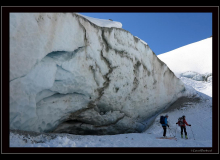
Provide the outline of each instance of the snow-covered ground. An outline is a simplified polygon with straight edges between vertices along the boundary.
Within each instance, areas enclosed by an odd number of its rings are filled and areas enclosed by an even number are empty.
[[[192,87],[194,86],[197,91],[197,96],[201,97],[201,101],[197,103],[187,102],[183,105],[186,105],[180,109],[176,109],[163,113],[169,115],[168,121],[170,126],[170,130],[167,130],[167,136],[171,137],[176,136],[178,141],[172,140],[156,139],[156,137],[161,137],[163,133],[162,127],[159,123],[159,114],[157,117],[151,127],[142,133],[136,133],[113,135],[104,135],[100,136],[88,135],[82,135],[60,134],[41,134],[38,136],[31,136],[31,134],[27,136],[17,134],[17,133],[10,132],[10,147],[212,147],[212,99],[210,94],[212,89],[212,82],[208,83],[204,82],[199,83],[191,79],[185,78],[181,78],[185,84],[191,85]],[[178,117],[183,116],[181,115],[185,115],[188,123],[192,125],[191,127],[186,126],[189,140],[181,139],[180,134],[180,128],[176,124]],[[188,94],[194,95],[194,91],[193,88],[188,87]]]
[[[193,71],[199,73],[199,74],[212,73],[212,37],[210,37],[184,46],[165,53],[158,55],[158,58],[165,62],[168,66],[175,74],[178,77],[180,77],[180,74],[184,73],[188,71]]]
[[[113,135],[103,135],[99,136],[91,135],[82,135],[60,134],[43,134],[29,133],[21,134],[21,132],[13,131],[10,132],[10,147],[212,147],[212,81],[207,82],[205,81],[198,81],[184,77],[179,78],[184,82],[186,89],[185,96],[188,96],[188,101],[182,102],[178,101],[176,105],[181,107],[166,110],[156,117],[152,125],[143,133],[136,133]],[[207,72],[211,71],[209,67],[211,62],[210,60],[211,54],[209,50],[211,44],[210,38],[207,43],[204,44],[205,41],[200,42],[200,45],[196,44],[196,48],[192,48],[191,44],[189,48],[182,49],[181,56],[177,56],[169,54],[164,54],[163,56],[167,63],[164,61],[170,69],[175,68],[173,72],[180,77],[180,73],[187,71],[194,71],[203,74],[203,71]],[[163,133],[163,130],[159,122],[160,115],[164,115],[169,114],[168,122],[170,126],[166,133],[168,137],[176,136],[178,140],[156,139],[156,137],[161,137]],[[178,118],[183,115],[186,115],[186,121],[193,126],[189,127],[187,125],[188,140],[180,138],[180,129],[176,124]],[[86,17],[95,23],[102,26],[108,26],[107,23],[114,27],[122,27],[121,22],[112,23],[112,21],[103,21]],[[208,53],[203,50],[200,54],[193,54],[201,45],[208,46],[207,48]],[[174,59],[172,58],[181,58],[181,64]],[[203,65],[198,68],[198,61],[202,61]],[[186,65],[189,63],[190,61],[190,65]]]

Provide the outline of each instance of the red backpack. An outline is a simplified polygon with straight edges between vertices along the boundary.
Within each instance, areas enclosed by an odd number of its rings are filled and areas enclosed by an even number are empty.
[[[184,124],[183,121],[183,117],[179,117],[178,122],[179,126],[182,126]]]

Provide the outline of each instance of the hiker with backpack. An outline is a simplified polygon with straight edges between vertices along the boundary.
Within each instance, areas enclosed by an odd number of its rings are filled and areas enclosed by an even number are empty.
[[[161,116],[160,118],[160,122],[162,125],[164,132],[163,131],[163,136],[166,137],[166,128],[167,130],[166,126],[170,127],[169,126],[167,123],[169,123],[167,121],[168,115],[164,115],[166,116]]]
[[[183,130],[185,134],[185,138],[188,139],[186,129],[185,123],[187,126],[191,126],[191,124],[188,124],[185,119],[185,115],[183,115],[183,116],[179,118],[177,123],[175,124],[178,124],[181,128],[181,138],[183,138]]]

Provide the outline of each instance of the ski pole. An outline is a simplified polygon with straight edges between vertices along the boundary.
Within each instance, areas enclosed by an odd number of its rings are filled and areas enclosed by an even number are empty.
[[[170,134],[171,132],[174,137],[175,137],[171,131],[172,130],[168,127],[170,130]]]
[[[175,136],[176,138],[176,136],[177,124],[176,125]]]
[[[195,141],[195,139],[191,126],[190,126],[194,139]]]
[[[173,136],[173,133],[172,133],[170,128],[168,127],[170,130],[170,131],[172,134]],[[175,139],[176,141],[178,140],[176,139]],[[170,133],[170,135],[171,135],[171,134]],[[174,137],[175,137],[175,136],[174,135]]]
[[[169,130],[170,135],[171,137],[171,132]],[[168,126],[168,128],[169,128],[169,127]]]

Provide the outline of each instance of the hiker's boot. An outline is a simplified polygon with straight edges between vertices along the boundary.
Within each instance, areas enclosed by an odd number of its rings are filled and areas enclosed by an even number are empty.
[[[181,133],[181,138],[183,138],[183,135]]]
[[[185,138],[188,139],[187,135],[185,135]]]

